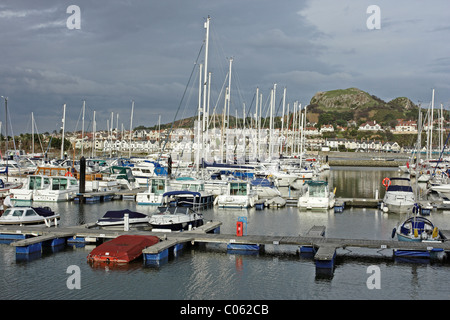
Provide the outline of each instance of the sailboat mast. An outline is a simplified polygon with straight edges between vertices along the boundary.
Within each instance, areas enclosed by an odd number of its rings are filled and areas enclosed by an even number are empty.
[[[93,159],[95,156],[95,147],[96,125],[96,112],[94,109],[93,114],[93,133],[92,148],[91,152]]]
[[[60,158],[63,159],[64,146],[64,142],[65,124],[65,120],[66,104],[64,104],[63,107],[63,111],[62,126],[62,130],[61,147],[61,151]]]
[[[200,148],[201,134],[201,116],[202,110],[201,111],[202,106],[201,101],[202,94],[201,96],[202,80],[202,64],[200,64],[199,67],[199,94],[198,99],[199,99],[198,103],[198,107],[197,116],[198,116],[197,121],[197,150],[196,163],[196,167],[197,173],[199,170],[200,156],[200,152],[201,146]]]
[[[280,137],[282,133],[284,138],[284,123],[285,111],[286,93],[286,88],[285,86],[283,93],[283,104],[282,111],[281,124],[281,128]],[[283,141],[280,140],[280,154],[284,153],[283,152],[283,148],[285,139],[283,139]]]
[[[202,129],[202,141],[201,139],[202,146],[201,144],[202,152],[202,159],[204,158],[205,142],[206,120],[207,120],[206,116],[207,112],[207,97],[208,89],[207,91],[208,81],[208,63],[209,41],[209,28],[210,18],[209,15],[204,25],[205,29],[206,29],[205,42],[205,50],[203,82],[203,101],[202,105],[203,109]]]
[[[85,111],[85,100],[83,100],[82,115],[82,128],[81,145],[81,155],[83,158],[84,154],[84,129]]]
[[[259,113],[258,115],[259,101],[259,89],[257,86],[256,91],[256,100],[255,107],[256,105],[255,120],[256,137],[255,142],[255,159],[257,159],[259,154],[259,123],[258,119]]]
[[[32,153],[34,157],[34,115],[32,111],[31,115],[32,119],[31,121],[32,123]]]
[[[131,151],[132,147],[131,149],[132,137],[132,124],[133,120],[134,106],[134,100],[132,100],[131,114],[130,119],[130,133],[129,142],[130,140],[129,147],[129,158],[131,158]]]

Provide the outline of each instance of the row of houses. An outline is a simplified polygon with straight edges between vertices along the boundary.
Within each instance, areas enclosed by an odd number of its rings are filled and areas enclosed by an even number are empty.
[[[397,125],[393,128],[383,128],[380,124],[375,121],[368,121],[363,123],[358,127],[357,131],[370,132],[384,131],[388,130],[394,133],[406,133],[417,134],[417,121],[397,119]],[[347,130],[350,127],[345,127],[337,126],[335,130],[333,125],[329,124],[327,125],[322,125],[319,129],[315,126],[309,126],[305,128],[305,135],[310,136],[318,136],[328,132],[343,131]]]
[[[365,140],[333,138],[324,139],[322,138],[313,138],[306,141],[306,146],[308,150],[320,150],[326,148],[330,150],[341,150],[343,149],[352,151],[371,152],[392,152],[396,153],[405,151],[406,150],[396,142],[385,142],[374,140]]]
[[[334,138],[324,138],[319,136],[313,137],[309,136],[305,141],[305,147],[309,150],[319,150],[326,148],[333,150],[369,151],[378,152],[401,152],[405,150],[396,142],[384,142],[375,140]],[[99,152],[127,152],[131,150],[135,153],[151,153],[160,151],[162,146],[165,142],[165,135],[159,133],[153,135],[152,139],[144,138],[130,140],[127,136],[122,139],[96,137],[95,142],[95,150]],[[196,149],[197,145],[193,130],[189,129],[176,129],[171,134],[167,142],[166,148],[169,150]],[[244,130],[233,130],[234,136],[229,139],[230,143],[239,146],[250,146],[254,144],[249,142],[256,139],[256,135],[251,128]],[[278,129],[273,132],[275,148],[278,148],[282,144],[289,147],[292,143],[297,144],[300,142],[299,138],[291,137],[283,138]],[[220,131],[216,132],[212,131],[208,140],[209,148],[216,149],[220,147],[217,137]],[[267,145],[269,134],[265,128],[259,135],[259,139]],[[89,137],[85,137],[83,147],[85,149],[91,149],[93,141]],[[82,140],[73,136],[72,141],[76,149],[81,149]]]

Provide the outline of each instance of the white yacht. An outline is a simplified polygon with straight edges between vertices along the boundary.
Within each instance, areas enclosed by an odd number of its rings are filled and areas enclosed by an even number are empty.
[[[411,183],[409,178],[397,177],[393,177],[389,179],[385,179],[387,187],[385,195],[381,204],[381,208],[383,212],[398,213],[407,213],[411,211],[415,203],[415,196],[412,188]]]
[[[304,183],[302,195],[299,197],[298,204],[298,208],[315,209],[329,209],[334,207],[335,203],[335,194],[329,190],[328,182],[324,181],[317,181],[309,180]]]
[[[50,201],[54,202],[59,201],[65,201],[72,200],[76,195],[79,190],[78,181],[76,178],[69,176],[54,176],[34,175],[30,175],[22,188],[14,189],[10,190],[11,199],[15,201],[19,201],[23,200],[28,201]]]
[[[240,180],[234,180],[232,181],[228,181],[228,188],[227,193],[217,196],[215,200],[214,199],[214,204],[221,208],[246,208],[253,207],[258,199],[257,193],[253,190],[252,186],[249,182]]]

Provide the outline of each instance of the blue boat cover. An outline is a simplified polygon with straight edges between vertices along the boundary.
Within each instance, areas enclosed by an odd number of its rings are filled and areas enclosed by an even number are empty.
[[[256,186],[271,187],[273,186],[273,184],[270,180],[263,178],[256,178],[250,181],[252,185]]]
[[[163,197],[175,195],[191,195],[201,197],[201,194],[198,192],[189,191],[185,190],[177,190],[175,191],[170,191],[163,194]]]
[[[122,219],[124,218],[124,214],[128,214],[129,216],[129,218],[142,218],[148,216],[142,213],[130,211],[129,209],[124,209],[126,210],[112,211],[107,211],[103,217],[104,218],[109,218]]]
[[[50,208],[46,207],[32,207],[33,210],[39,215],[45,217],[47,217],[55,215],[55,214]]]

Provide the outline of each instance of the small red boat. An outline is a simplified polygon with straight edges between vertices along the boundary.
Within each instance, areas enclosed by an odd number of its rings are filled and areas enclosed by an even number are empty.
[[[161,240],[156,236],[128,235],[123,235],[104,243],[92,250],[87,257],[88,261],[99,262],[104,262],[127,263],[137,258],[142,254],[142,250],[159,242]]]

